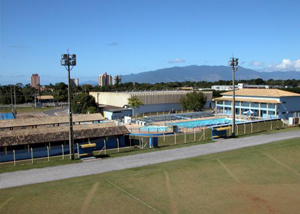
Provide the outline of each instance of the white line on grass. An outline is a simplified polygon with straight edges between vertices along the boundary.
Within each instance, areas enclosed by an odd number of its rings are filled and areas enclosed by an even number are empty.
[[[231,171],[220,159],[217,159],[217,160],[221,165],[227,172],[236,182],[241,183],[241,182]]]
[[[157,213],[161,213],[160,212],[156,210],[156,209],[144,202],[138,198],[134,196],[125,190],[115,184],[108,180],[106,180],[106,181],[123,192],[130,196],[136,200],[140,202]]]
[[[261,153],[263,154],[271,159],[282,166],[298,175],[299,177],[300,175],[300,173],[297,171],[293,169],[281,162],[270,155],[264,152]]]

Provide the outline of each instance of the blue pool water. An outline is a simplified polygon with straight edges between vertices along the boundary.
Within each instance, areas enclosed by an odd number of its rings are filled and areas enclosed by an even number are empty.
[[[4,120],[15,119],[14,115],[11,113],[0,113],[0,120]]]
[[[143,126],[145,127],[141,127],[140,130],[140,131],[153,132],[164,132],[168,130],[168,127],[166,126]]]
[[[216,118],[218,119],[214,119],[198,120],[182,122],[172,123],[168,123],[168,125],[176,125],[181,128],[191,128],[198,127],[209,126],[225,124],[231,124],[231,120],[230,119],[222,118]],[[236,123],[244,122],[236,120]]]

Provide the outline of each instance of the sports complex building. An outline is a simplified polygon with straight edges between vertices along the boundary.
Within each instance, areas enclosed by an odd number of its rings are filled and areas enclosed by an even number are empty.
[[[128,99],[135,96],[145,104],[136,109],[135,110],[136,114],[140,114],[152,112],[166,111],[177,110],[182,110],[180,103],[180,98],[190,92],[192,91],[141,91],[137,92],[133,91],[131,92],[90,92],[90,96],[91,94],[95,99],[96,103],[101,107],[110,106],[122,108],[128,104]],[[212,91],[203,91],[207,99],[207,101],[204,108],[212,108]]]
[[[294,116],[300,114],[300,94],[290,92],[277,89],[240,89],[235,92],[235,111],[236,115],[250,114],[257,117],[264,118],[277,118],[286,119]],[[231,115],[233,95],[233,91],[229,92],[221,93],[222,97],[216,98],[214,100],[215,104],[216,112],[227,115]]]

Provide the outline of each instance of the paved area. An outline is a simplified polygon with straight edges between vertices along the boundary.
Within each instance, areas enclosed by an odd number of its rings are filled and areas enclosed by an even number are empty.
[[[68,108],[69,107],[65,106],[61,108],[52,109],[47,111],[42,112],[45,114],[49,116],[58,116],[67,115],[68,113]]]
[[[109,159],[81,163],[40,169],[34,169],[0,174],[0,189],[25,185],[71,178],[102,173],[119,170],[143,166],[182,159],[226,151],[268,143],[275,141],[300,137],[300,131],[293,131],[291,132],[284,132],[272,134],[268,134],[242,138],[238,139],[221,139],[213,143],[199,145],[182,148],[173,149],[148,153]]]

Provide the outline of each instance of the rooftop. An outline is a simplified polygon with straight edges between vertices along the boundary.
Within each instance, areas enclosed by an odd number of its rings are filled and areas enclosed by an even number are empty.
[[[248,96],[265,97],[287,97],[296,96],[300,96],[300,94],[286,91],[277,89],[239,89],[241,90],[236,90],[235,94],[237,95],[235,96]],[[222,95],[233,95],[233,93],[231,90],[230,92],[226,92],[221,94]]]
[[[47,127],[49,128],[44,128],[28,130],[19,130],[3,132],[0,132],[0,147],[6,146],[23,145],[27,145],[30,141],[30,144],[40,143],[47,142],[52,142],[65,141],[69,139],[69,131],[68,127]],[[102,123],[100,124],[82,125],[74,126],[74,139],[98,138],[102,137],[113,136],[117,136],[129,134],[128,129],[124,126],[117,126],[113,123]]]
[[[49,116],[33,118],[23,119],[5,120],[0,120],[0,128],[15,127],[27,126],[31,126],[38,125],[36,126],[43,125],[60,124],[69,122],[69,118],[68,115],[66,116]],[[87,122],[104,120],[103,116],[99,113],[95,113],[97,114],[84,114],[78,115],[74,114],[73,117],[73,122]]]

